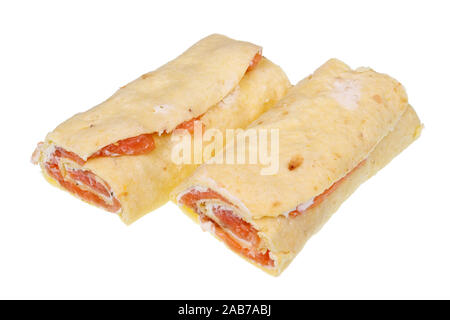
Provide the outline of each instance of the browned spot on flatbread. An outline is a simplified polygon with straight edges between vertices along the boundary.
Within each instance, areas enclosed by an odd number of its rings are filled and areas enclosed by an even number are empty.
[[[149,77],[151,75],[148,73],[146,74],[144,74],[140,77],[143,79],[145,79]]]
[[[376,102],[380,104],[384,101],[382,99],[378,94],[373,96],[372,95],[372,99]]]
[[[272,205],[272,207],[276,207],[280,205],[281,203],[279,201],[275,201]]]
[[[338,152],[333,152],[334,158],[336,159],[340,159],[342,157],[341,154],[337,153]]]
[[[292,157],[290,161],[289,160],[288,168],[291,172],[292,171],[296,169],[302,165],[304,159],[303,158],[301,155],[297,155],[293,157]]]

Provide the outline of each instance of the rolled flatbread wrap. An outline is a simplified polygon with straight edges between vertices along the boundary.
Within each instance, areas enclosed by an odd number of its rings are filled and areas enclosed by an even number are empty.
[[[170,138],[175,129],[183,129],[192,133],[195,123],[199,123],[203,130],[213,128],[220,129],[245,127],[282,97],[291,85],[281,68],[261,56],[261,48],[251,43],[233,40],[224,36],[215,34],[202,39],[177,58],[156,70],[145,74],[121,88],[111,97],[104,102],[85,112],[77,114],[61,124],[47,136],[44,142],[39,144],[32,157],[34,163],[39,163],[48,181],[66,190],[89,203],[118,214],[127,225],[168,201],[170,191],[197,167],[199,163],[183,164],[174,163],[171,158],[172,149],[176,143]]]
[[[274,129],[279,131],[279,168],[275,174],[260,174],[265,165],[260,163],[228,164],[210,160],[201,166],[172,192],[171,198],[189,215],[199,222],[204,230],[208,230],[235,252],[270,274],[279,275],[295,257],[309,239],[356,189],[361,184],[383,167],[419,136],[422,126],[418,117],[408,102],[406,93],[401,84],[390,77],[367,68],[351,69],[342,62],[333,59],[323,65],[311,75],[290,89],[285,97],[251,124],[246,130]],[[236,146],[230,143],[223,151],[235,150]]]

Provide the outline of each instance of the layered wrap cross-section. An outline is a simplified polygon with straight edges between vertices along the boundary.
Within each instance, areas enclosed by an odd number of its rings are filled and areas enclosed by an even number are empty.
[[[46,136],[45,141],[39,144],[32,158],[34,163],[39,163],[46,179],[91,204],[119,214],[123,221],[128,224],[168,201],[170,191],[196,168],[199,163],[176,163],[170,158],[176,142],[171,136],[176,129],[183,130],[192,136],[196,123],[203,131],[209,129],[244,128],[283,96],[291,85],[281,68],[261,56],[261,48],[251,43],[235,40],[216,34],[202,39],[178,57],[155,71],[147,73],[119,89],[113,96],[88,111],[77,114],[61,124]]]
[[[391,77],[376,72],[368,68],[351,69],[339,60],[331,59],[309,76],[290,89],[284,98],[253,122],[246,130],[274,129],[279,131],[278,170],[273,174],[261,174],[264,164],[258,163],[229,164],[209,161],[201,166],[187,179],[174,189],[171,196],[184,211],[199,222],[204,230],[208,230],[235,252],[270,274],[279,275],[295,257],[309,239],[356,189],[360,185],[388,163],[419,136],[422,126],[415,112],[409,104],[403,86]],[[237,148],[232,144],[223,149]]]

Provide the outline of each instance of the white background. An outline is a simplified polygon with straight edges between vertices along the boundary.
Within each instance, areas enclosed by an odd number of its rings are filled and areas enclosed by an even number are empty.
[[[0,4],[1,171],[0,252],[0,298],[244,298],[248,299],[271,298],[450,298],[449,121],[450,114],[449,43],[449,9],[447,1],[242,1],[122,1],[5,1]],[[425,125],[422,137],[353,195],[317,235],[313,237],[287,270],[278,278],[271,277],[239,258],[208,234],[204,233],[171,203],[127,227],[115,216],[88,205],[49,185],[29,160],[36,143],[63,120],[104,100],[122,85],[172,59],[202,37],[215,32],[262,45],[266,56],[283,67],[293,83],[308,75],[328,59],[336,56],[353,67],[368,66],[395,77],[407,88],[409,98]]]

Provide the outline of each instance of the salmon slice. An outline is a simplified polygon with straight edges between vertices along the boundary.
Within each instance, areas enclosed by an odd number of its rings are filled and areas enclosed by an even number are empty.
[[[56,147],[53,153],[53,156],[56,158],[66,158],[71,160],[75,162],[81,166],[85,164],[85,161],[75,153],[71,152],[59,147]]]
[[[254,57],[252,61],[250,62],[249,66],[246,71],[247,72],[249,72],[255,69],[258,64],[262,58],[262,56],[261,52],[258,52]]]
[[[62,171],[61,161],[63,158],[68,159],[80,165],[84,165],[84,160],[83,160],[75,154],[67,151],[61,148],[56,147],[44,164],[44,167],[48,175],[57,181],[61,187],[74,194],[83,200],[87,202],[103,208],[108,211],[113,212],[118,212],[121,207],[120,203],[111,190],[108,184],[90,171],[77,168],[72,168],[67,164]]]
[[[233,206],[228,200],[218,193],[210,189],[204,191],[192,190],[186,193],[180,198],[179,202],[191,208],[198,214],[201,223],[210,223],[214,226],[213,231],[215,235],[225,242],[230,249],[264,266],[274,266],[274,261],[271,259],[269,250],[262,252],[258,249],[261,241],[257,230],[251,224],[234,214],[233,210],[219,205],[213,207],[213,213],[220,223],[216,222],[199,210],[198,204],[203,200],[219,200],[229,205]],[[243,242],[249,245],[242,245]]]
[[[187,130],[190,134],[194,134],[195,121],[200,121],[201,116],[203,115],[200,116],[184,122],[177,126],[176,129],[183,129]],[[202,131],[203,132],[205,128],[205,124],[201,123]]]
[[[305,212],[306,210],[311,209],[319,205],[320,204],[333,192],[355,171],[361,166],[362,166],[365,161],[364,159],[362,162],[361,162],[354,168],[343,177],[337,181],[327,189],[323,192],[314,198],[312,204],[305,209],[304,210],[300,210],[296,209],[288,213],[290,217],[295,217]]]
[[[210,189],[207,189],[207,191],[201,191],[193,189],[188,192],[184,194],[183,195],[180,199],[179,202],[193,209],[195,210],[193,211],[198,211],[197,203],[201,200],[208,200],[212,199],[219,200],[230,205],[233,205],[228,200],[218,193]]]
[[[250,248],[244,247],[237,241],[231,236],[221,227],[214,221],[208,217],[203,214],[200,214],[199,217],[201,223],[210,223],[214,226],[213,228],[214,234],[222,240],[232,250],[258,263],[263,266],[267,267],[269,266],[274,267],[274,262],[270,256],[269,249],[264,252],[260,252],[254,248]]]
[[[155,147],[155,143],[153,138],[153,134],[143,134],[138,136],[120,140],[115,143],[108,145],[91,155],[88,159],[92,159],[98,157],[106,157],[128,155],[138,155],[148,153],[152,151]]]
[[[213,211],[216,217],[220,220],[222,227],[231,230],[238,238],[242,239],[256,247],[260,244],[260,239],[255,228],[251,224],[235,215],[232,210],[224,208],[220,206],[218,207],[214,207]]]

